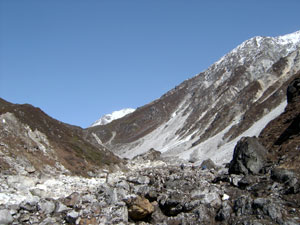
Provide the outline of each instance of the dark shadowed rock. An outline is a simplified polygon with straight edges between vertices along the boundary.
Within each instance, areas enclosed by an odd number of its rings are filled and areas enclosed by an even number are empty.
[[[300,96],[300,78],[297,78],[293,80],[289,85],[287,89],[287,99],[288,103],[292,102],[295,97]]]
[[[230,163],[229,169],[229,173],[232,174],[258,174],[264,166],[265,164],[266,159],[267,151],[259,142],[257,138],[253,137],[243,137],[237,144],[234,150],[233,158]]]
[[[285,193],[288,194],[295,194],[299,192],[300,190],[300,183],[298,178],[294,172],[293,171],[282,168],[276,168],[272,170],[271,174],[271,178],[275,181],[279,182],[280,183],[284,183],[285,185]]]
[[[276,181],[282,183],[284,183],[290,180],[295,177],[295,174],[291,171],[286,169],[280,168],[276,168],[272,170],[271,174],[271,178]]]
[[[232,213],[232,208],[228,202],[226,201],[222,203],[222,206],[218,212],[216,216],[216,220],[219,221],[224,221],[229,219],[230,217],[231,211]]]

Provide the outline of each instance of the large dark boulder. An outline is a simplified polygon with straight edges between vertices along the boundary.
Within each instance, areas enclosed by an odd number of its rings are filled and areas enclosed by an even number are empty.
[[[244,175],[253,174],[259,174],[262,169],[265,165],[267,153],[267,150],[261,145],[256,137],[244,137],[240,139],[240,140],[237,144],[234,150],[233,158],[230,163],[229,168],[229,173],[232,174],[246,174]]]
[[[300,78],[297,78],[293,80],[289,85],[287,89],[287,102],[289,103],[293,101],[295,97],[300,96]]]

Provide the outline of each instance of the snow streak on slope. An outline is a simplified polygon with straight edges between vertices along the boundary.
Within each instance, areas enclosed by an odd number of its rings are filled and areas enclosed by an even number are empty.
[[[103,116],[92,124],[91,127],[99,125],[104,125],[109,123],[113,121],[114,120],[121,118],[135,111],[135,109],[130,108],[126,108],[121,110],[112,112],[111,114],[107,114]]]

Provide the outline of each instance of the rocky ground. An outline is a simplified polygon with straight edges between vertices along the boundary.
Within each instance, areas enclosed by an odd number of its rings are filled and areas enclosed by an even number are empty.
[[[152,150],[152,154],[142,157],[138,157],[128,162],[128,171],[115,173],[104,173],[97,178],[87,178],[73,177],[61,175],[55,178],[38,175],[33,173],[26,176],[1,175],[0,214],[0,224],[82,224],[221,224],[300,224],[300,218],[299,180],[294,172],[284,169],[274,168],[265,161],[265,157],[256,151],[258,143],[257,138],[243,138],[236,149],[234,157],[228,168],[218,167],[208,160],[199,165],[174,161],[167,163],[160,159],[158,153]]]

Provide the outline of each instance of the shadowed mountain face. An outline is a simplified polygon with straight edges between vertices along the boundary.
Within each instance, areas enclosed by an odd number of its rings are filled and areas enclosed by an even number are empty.
[[[13,104],[0,99],[0,152],[1,156],[0,171],[9,170],[13,172],[21,174],[27,171],[37,170],[49,173],[53,173],[60,172],[70,174],[87,175],[88,172],[93,173],[100,169],[120,162],[119,158],[115,156],[104,147],[99,145],[94,145],[83,139],[84,134],[81,128],[62,123],[50,117],[39,109],[27,104],[23,105]]]
[[[264,128],[259,137],[261,142],[269,151],[273,157],[273,160],[278,163],[279,163],[282,168],[299,170],[300,156],[300,106],[300,73],[298,73],[297,78],[289,85],[287,90],[288,104],[284,112],[278,117],[272,121]]]
[[[161,151],[166,157],[171,155],[193,160],[211,158],[218,163],[228,162],[232,155],[232,149],[240,136],[249,136],[258,135],[267,123],[283,112],[286,102],[285,91],[289,82],[300,69],[299,45],[300,41],[300,32],[278,37],[255,37],[245,42],[223,57],[205,71],[179,85],[158,99],[138,109],[131,114],[104,126],[98,126],[86,129],[88,133],[93,134],[90,138],[91,142],[95,136],[106,146],[117,154],[126,157],[133,157],[138,154],[145,152],[152,148]]]

